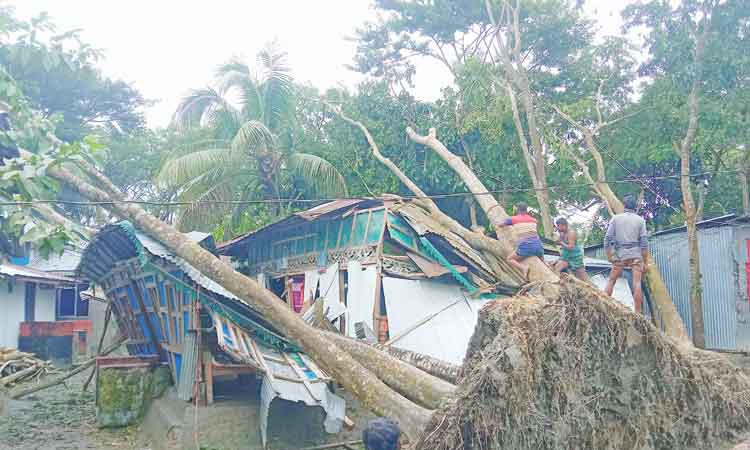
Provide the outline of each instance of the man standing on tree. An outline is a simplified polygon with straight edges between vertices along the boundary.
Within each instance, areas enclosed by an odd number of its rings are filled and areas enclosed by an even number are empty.
[[[616,282],[626,267],[632,269],[633,281],[633,294],[636,312],[642,313],[643,297],[641,284],[642,274],[648,261],[649,254],[647,233],[645,220],[635,213],[636,201],[634,196],[628,195],[623,200],[625,211],[613,217],[606,232],[604,245],[607,253],[608,259],[613,265],[605,291],[611,297]]]
[[[565,218],[561,217],[556,220],[556,226],[558,233],[561,247],[560,258],[555,263],[554,268],[557,273],[559,273],[566,269],[574,273],[577,278],[584,281],[588,281],[583,258],[584,254],[583,249],[578,242],[576,231],[570,228],[568,222]]]
[[[520,269],[527,280],[528,276],[529,267],[522,263],[527,257],[537,257],[543,260],[544,256],[544,249],[537,230],[537,220],[528,214],[528,208],[527,204],[523,202],[519,202],[516,206],[516,215],[509,218],[500,226],[512,226],[512,230],[516,241],[516,251],[508,257],[508,262]]]

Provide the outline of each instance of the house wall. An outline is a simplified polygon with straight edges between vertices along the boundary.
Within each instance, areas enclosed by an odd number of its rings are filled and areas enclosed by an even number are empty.
[[[0,281],[0,346],[18,348],[19,326],[24,319],[24,307],[25,287],[24,283],[13,282],[8,279]],[[12,286],[12,290],[9,293],[9,282]]]
[[[733,226],[724,226],[699,230],[698,234],[701,265],[703,296],[704,322],[707,348],[722,350],[737,350],[738,321],[737,306],[739,283],[737,274],[738,266],[738,253]],[[687,236],[685,232],[676,232],[667,234],[654,236],[650,239],[650,248],[662,276],[688,332],[692,337],[691,323],[689,257],[688,253]]]
[[[252,267],[261,264],[275,262],[275,270],[281,270],[287,269],[287,259],[308,256],[313,256],[313,263],[317,257],[319,265],[327,265],[325,259],[328,252],[345,250],[349,249],[376,245],[381,239],[385,225],[385,209],[381,207],[360,211],[349,216],[327,220],[316,220],[303,224],[296,228],[270,233],[262,239],[249,245],[247,257],[236,258],[240,266],[247,265]]]
[[[736,304],[737,322],[736,349],[743,351],[750,351],[750,299],[748,296],[748,280],[747,273],[750,268],[750,263],[748,245],[750,241],[750,226],[743,225],[735,227],[735,252],[737,288]]]
[[[92,324],[92,332],[87,338],[87,352],[90,357],[96,355],[98,344],[104,329],[105,318],[107,303],[101,301],[89,300],[89,319]],[[114,343],[119,331],[114,315],[110,320],[105,339],[103,343],[103,348],[107,348]]]
[[[0,346],[17,348],[19,344],[19,339],[20,323],[24,321],[25,301],[25,282],[13,282],[7,279],[5,280],[0,280]],[[35,309],[35,321],[55,321],[55,289],[41,289],[37,286]],[[12,283],[12,289],[9,293],[8,283]]]

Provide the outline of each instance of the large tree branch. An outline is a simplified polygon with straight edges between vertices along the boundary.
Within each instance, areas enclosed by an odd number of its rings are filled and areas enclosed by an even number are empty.
[[[611,213],[620,213],[624,211],[624,207],[621,201],[612,190],[607,182],[606,175],[606,169],[602,155],[597,146],[595,141],[593,132],[587,127],[578,122],[555,105],[550,103],[550,105],[555,111],[559,115],[571,125],[579,130],[583,134],[587,149],[594,160],[596,169],[596,176],[595,180],[589,175],[594,185],[594,189],[606,202]],[[588,166],[584,163],[587,168]]]
[[[462,180],[484,211],[491,223],[496,229],[499,237],[501,234],[502,225],[509,215],[504,209],[490,193],[481,181],[460,158],[451,152],[437,139],[435,127],[430,129],[427,136],[423,136],[416,133],[411,127],[406,127],[406,135],[413,141],[426,146],[431,149],[441,157]]]
[[[498,240],[504,245],[502,257],[507,257],[512,251],[510,244],[514,242],[512,232],[504,225],[508,216],[506,212],[469,167],[457,156],[451,152],[437,139],[435,128],[430,129],[427,136],[420,136],[409,127],[405,131],[412,141],[427,146],[440,156],[462,180],[483,210],[495,229]],[[527,258],[530,269],[529,278],[537,280],[550,280],[556,277],[543,261],[536,258]]]

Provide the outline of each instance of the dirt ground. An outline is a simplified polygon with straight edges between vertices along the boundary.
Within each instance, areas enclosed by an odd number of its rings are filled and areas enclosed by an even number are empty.
[[[82,392],[81,387],[89,372],[85,372],[72,378],[64,385],[60,385],[37,393],[22,400],[10,401],[8,413],[0,418],[0,450],[82,450],[87,449],[148,450],[150,448],[137,440],[138,432],[136,427],[111,430],[101,430],[96,427],[95,418],[95,400],[92,384],[87,392]],[[732,361],[750,374],[750,356],[742,355],[728,355]],[[349,410],[350,414],[366,421],[369,415],[366,411]],[[731,450],[750,450],[750,435],[747,441]],[[362,408],[354,402],[347,402],[349,407]],[[345,438],[357,438],[352,435]]]
[[[106,449],[131,450],[148,450],[144,446],[136,444],[136,431],[132,428],[113,430],[101,430],[96,427],[95,418],[95,402],[93,382],[86,393],[81,391],[82,386],[88,375],[87,371],[68,380],[65,385],[59,385],[36,393],[21,400],[10,401],[8,411],[0,420],[0,450],[34,450],[38,449],[53,450]]]

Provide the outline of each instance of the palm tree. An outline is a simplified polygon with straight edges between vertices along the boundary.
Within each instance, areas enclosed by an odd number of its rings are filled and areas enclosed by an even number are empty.
[[[259,73],[254,73],[245,63],[234,59],[218,67],[214,86],[192,91],[178,106],[173,119],[174,124],[179,130],[195,132],[196,128],[205,138],[176,151],[163,165],[157,177],[157,182],[164,187],[177,187],[179,200],[192,203],[180,210],[176,223],[181,229],[206,228],[216,224],[230,211],[237,221],[248,205],[231,202],[262,198],[277,201],[283,198],[299,198],[309,195],[328,196],[347,195],[345,180],[335,167],[323,158],[281,145],[279,138],[292,124],[294,114],[293,85],[285,54],[273,43],[258,54]],[[284,207],[273,207],[273,211],[278,215]]]

